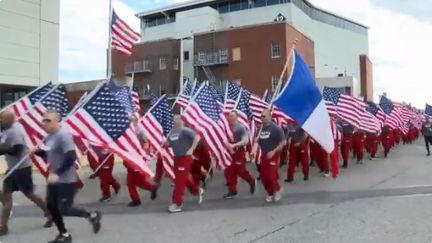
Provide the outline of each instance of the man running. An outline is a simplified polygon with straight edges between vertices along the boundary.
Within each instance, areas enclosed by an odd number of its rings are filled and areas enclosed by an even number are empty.
[[[0,229],[0,235],[6,235],[8,232],[8,223],[11,213],[13,202],[12,195],[14,191],[21,191],[24,195],[38,206],[44,213],[47,218],[47,222],[43,226],[47,228],[52,226],[52,221],[45,204],[42,198],[34,193],[34,186],[32,178],[32,169],[30,160],[28,156],[28,152],[29,148],[26,142],[24,130],[22,126],[15,121],[15,114],[10,110],[6,110],[1,115],[1,125],[3,132],[0,141],[0,155],[5,155],[8,169],[7,168],[7,173],[11,173],[3,182],[3,191],[2,200],[3,206]]]
[[[47,207],[59,231],[59,235],[48,243],[72,242],[71,234],[67,230],[64,225],[63,216],[74,216],[88,219],[92,225],[94,233],[98,233],[101,226],[101,213],[97,211],[91,213],[83,209],[79,208],[73,206],[74,198],[76,189],[74,184],[77,180],[77,174],[75,170],[74,164],[77,158],[75,149],[75,145],[71,134],[60,125],[60,115],[55,111],[48,110],[44,115],[42,122],[43,129],[48,133],[44,148],[32,149],[30,153],[47,158],[49,165],[49,174],[47,180]]]

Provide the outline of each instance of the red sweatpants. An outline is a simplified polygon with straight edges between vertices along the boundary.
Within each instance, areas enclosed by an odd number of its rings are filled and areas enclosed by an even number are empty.
[[[99,172],[100,186],[102,192],[102,196],[105,197],[111,197],[111,194],[110,187],[113,187],[117,192],[120,188],[120,184],[117,181],[113,176],[112,174],[113,168],[113,166],[105,166],[101,168]]]
[[[278,164],[280,160],[280,153],[276,153],[272,158],[267,158],[267,154],[262,153],[261,157],[260,158],[260,174],[261,180],[266,191],[269,196],[274,196],[276,192],[278,192],[280,189],[279,181]]]
[[[348,166],[349,154],[352,149],[352,136],[350,136],[344,135],[344,136],[341,143],[341,152],[343,160],[343,166],[346,167]]]
[[[302,166],[303,173],[304,177],[308,177],[309,175],[309,157],[307,149],[308,149],[308,145],[307,141],[305,141],[296,146],[292,143],[290,147],[289,158],[289,163],[287,172],[287,176],[288,180],[293,180],[296,167],[300,163]]]
[[[161,182],[162,178],[163,174],[164,176],[164,171],[162,158],[163,157],[159,156],[156,162],[155,175],[154,179],[155,183],[159,184]]]
[[[353,136],[353,148],[355,156],[357,159],[357,161],[362,161],[364,157],[365,141],[364,136],[362,135],[357,135],[357,134]]]
[[[366,139],[367,150],[372,158],[375,158],[377,150],[378,150],[378,146],[379,142],[378,137],[374,136],[368,136]]]
[[[238,150],[232,154],[233,162],[230,166],[226,168],[224,172],[227,183],[228,188],[230,192],[232,192],[236,193],[237,191],[237,178],[239,177],[249,183],[249,185],[253,185],[254,181],[254,179],[246,168],[246,162],[245,151],[244,149],[240,149]]]
[[[317,152],[317,164],[321,172],[329,173],[329,154],[320,146],[319,145]]]
[[[146,177],[137,171],[127,168],[127,184],[129,195],[132,201],[136,202],[140,202],[140,197],[136,187],[138,187],[145,190],[151,191],[156,189],[155,185],[150,183]]]
[[[384,150],[384,155],[386,158],[388,154],[393,145],[392,137],[389,135],[384,135],[382,138],[382,142]]]
[[[192,156],[181,156],[174,158],[175,170],[174,191],[173,189],[172,202],[180,207],[183,203],[184,190],[185,190],[186,186],[192,194],[197,195],[199,192],[199,186],[191,180],[189,176],[192,163]]]

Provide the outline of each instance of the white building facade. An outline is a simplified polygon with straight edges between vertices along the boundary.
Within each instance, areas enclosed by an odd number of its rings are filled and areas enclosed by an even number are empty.
[[[58,82],[59,37],[59,16],[60,0],[0,0],[0,94],[3,105],[20,96],[28,90],[19,88],[30,88],[42,85],[50,81],[54,82]]]

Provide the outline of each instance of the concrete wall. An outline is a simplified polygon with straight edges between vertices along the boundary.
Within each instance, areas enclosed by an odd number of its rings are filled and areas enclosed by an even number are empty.
[[[28,1],[20,0],[2,0],[0,6],[0,83],[5,84],[32,86],[38,86],[50,81],[57,82],[58,78],[58,64],[59,20],[59,9],[60,5],[58,0],[32,0]]]
[[[345,77],[334,77],[318,78],[316,79],[318,87],[319,87],[321,91],[325,86],[329,87],[342,88],[348,87],[352,90],[351,91],[350,95],[352,95],[356,97],[362,97],[361,90],[361,88],[358,81],[355,77],[349,76]]]

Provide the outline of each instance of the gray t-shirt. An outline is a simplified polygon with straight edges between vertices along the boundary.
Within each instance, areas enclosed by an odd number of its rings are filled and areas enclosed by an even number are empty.
[[[271,123],[271,124],[267,126],[263,126],[263,127],[259,136],[259,144],[261,149],[263,153],[267,153],[275,149],[284,139],[284,133],[282,129],[273,123]]]
[[[64,128],[60,128],[55,134],[51,134],[47,137],[44,149],[47,153],[47,157],[49,165],[49,171],[54,172],[62,166],[64,162],[66,152],[72,151],[75,152],[75,144],[72,137],[71,133]],[[60,177],[58,183],[73,183],[77,181],[77,174],[75,166],[71,166],[68,170],[58,176]]]
[[[189,128],[185,127],[184,127],[180,129],[176,128],[173,128],[168,135],[168,141],[173,150],[175,158],[176,157],[185,156],[187,152],[191,147],[193,143],[194,139],[196,135],[196,132]]]
[[[7,164],[9,170],[10,169],[23,159],[26,158],[24,162],[16,168],[19,169],[26,168],[31,166],[30,160],[27,156],[28,152],[28,146],[24,134],[24,129],[19,123],[15,122],[12,126],[7,129],[2,133],[1,138],[1,142],[6,144],[7,147],[10,148],[14,147],[16,145],[23,145],[25,148],[17,155],[13,155],[5,154]]]
[[[234,142],[235,143],[242,141],[244,137],[248,138],[248,134],[246,129],[244,125],[243,125],[239,122],[237,122],[233,124]]]

